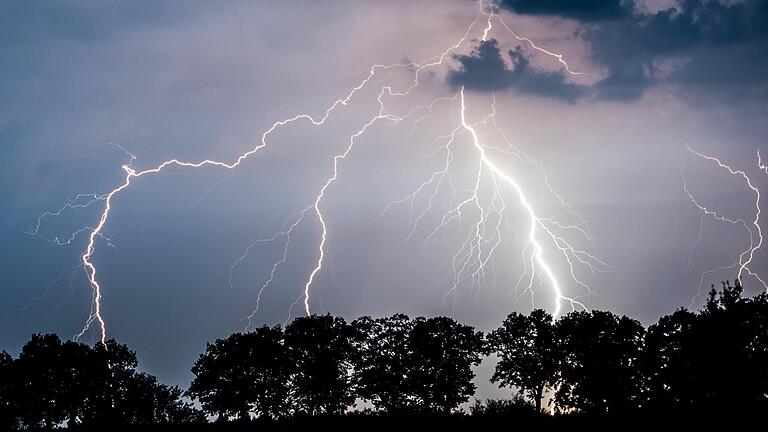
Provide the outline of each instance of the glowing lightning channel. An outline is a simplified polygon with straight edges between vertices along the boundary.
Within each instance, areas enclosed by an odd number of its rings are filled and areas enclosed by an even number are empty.
[[[692,298],[691,307],[700,294],[706,275],[729,269],[738,268],[737,278],[741,281],[745,273],[753,277],[760,282],[764,289],[768,291],[768,284],[755,272],[750,268],[755,252],[761,247],[763,242],[762,229],[760,225],[761,208],[760,203],[760,191],[753,183],[750,177],[742,170],[736,170],[716,157],[704,154],[691,148],[688,144],[685,144],[686,149],[696,156],[713,163],[730,174],[742,178],[747,186],[755,194],[754,209],[755,207],[754,220],[749,224],[741,218],[737,219],[729,218],[701,204],[688,189],[687,183],[683,176],[683,188],[688,197],[695,207],[702,212],[702,221],[705,216],[709,216],[720,222],[743,226],[749,235],[749,247],[739,254],[738,261],[729,266],[722,266],[708,270],[701,274],[698,294]],[[700,242],[703,232],[700,227],[699,237],[691,250],[692,255],[694,247]],[[758,152],[758,167],[765,171],[762,161]]]
[[[325,253],[325,246],[327,239],[327,226],[320,206],[322,200],[331,184],[337,180],[339,172],[339,163],[347,157],[355,145],[355,140],[366,132],[373,124],[382,119],[388,119],[397,123],[402,118],[389,114],[385,114],[385,108],[382,98],[386,90],[391,95],[392,93],[391,88],[385,86],[379,94],[378,99],[380,106],[378,114],[352,135],[346,148],[343,152],[335,156],[333,160],[333,173],[331,177],[327,179],[324,185],[317,196],[313,206],[321,226],[322,230],[321,241],[319,245],[319,256],[316,265],[310,274],[306,282],[304,289],[304,309],[307,315],[311,314],[309,303],[309,294],[310,288],[318,272],[322,269]]]
[[[544,257],[544,249],[538,239],[537,232],[542,223],[529,202],[521,186],[511,177],[498,167],[489,158],[484,147],[481,143],[478,135],[473,126],[468,123],[466,119],[466,106],[464,92],[464,87],[461,90],[461,121],[462,127],[470,133],[472,137],[473,144],[478,152],[482,164],[492,172],[493,176],[501,179],[514,189],[518,197],[520,203],[528,214],[530,220],[530,224],[528,234],[528,242],[534,249],[533,255],[539,267],[544,273],[549,282],[556,296],[556,302],[553,314],[553,318],[559,316],[561,309],[561,302],[566,301],[586,309],[582,303],[575,299],[564,296],[560,284],[551,267]]]
[[[526,42],[533,49],[556,59],[560,63],[561,63],[568,74],[575,75],[582,75],[585,73],[575,71],[570,68],[563,55],[558,53],[553,52],[536,45],[530,38],[520,36],[509,27],[499,15],[492,11],[489,13],[483,12],[488,18],[486,31],[485,29],[482,40],[485,41],[487,38],[489,33],[492,29],[492,19],[495,18],[504,28],[507,32],[520,42]]]
[[[198,168],[206,166],[214,166],[229,169],[234,169],[251,156],[267,146],[267,138],[278,128],[300,120],[307,120],[316,126],[323,125],[334,109],[340,105],[347,105],[350,99],[372,79],[378,69],[389,69],[400,65],[374,65],[371,69],[368,76],[349,92],[345,98],[336,100],[325,112],[321,118],[317,119],[307,114],[300,114],[285,120],[276,122],[263,134],[259,143],[250,150],[237,157],[234,162],[229,163],[208,159],[198,162],[187,162],[176,159],[167,160],[153,168],[137,171],[131,165],[136,158],[133,154],[129,153],[130,161],[122,166],[126,174],[125,178],[122,184],[103,196],[104,208],[97,225],[91,229],[85,253],[80,257],[86,271],[89,282],[93,290],[93,300],[91,312],[82,330],[73,338],[76,340],[83,336],[94,323],[98,323],[101,343],[106,344],[106,326],[101,311],[101,287],[96,277],[96,268],[91,259],[95,250],[95,239],[100,236],[105,226],[112,208],[112,201],[115,196],[130,186],[131,179],[159,173],[169,166],[174,166],[190,168]]]

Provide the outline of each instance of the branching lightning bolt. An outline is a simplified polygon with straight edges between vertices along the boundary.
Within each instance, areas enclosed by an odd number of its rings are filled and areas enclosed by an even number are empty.
[[[566,205],[564,200],[552,190],[542,166],[513,146],[497,123],[495,94],[491,113],[478,123],[472,124],[467,120],[467,105],[463,88],[451,97],[439,98],[399,116],[386,109],[385,98],[406,97],[419,86],[423,71],[448,63],[455,51],[466,47],[482,16],[486,18],[481,40],[487,40],[497,22],[518,41],[526,43],[530,48],[557,60],[569,74],[578,75],[568,64],[562,55],[540,47],[530,39],[516,34],[485,0],[480,0],[477,14],[460,39],[438,55],[419,63],[410,62],[387,65],[373,65],[366,76],[343,97],[334,101],[318,119],[306,113],[275,122],[262,134],[259,143],[229,162],[210,159],[194,162],[171,159],[147,169],[135,169],[136,156],[122,148],[130,159],[122,166],[125,176],[119,185],[107,193],[79,195],[57,210],[41,214],[32,233],[55,245],[69,244],[82,233],[88,233],[87,245],[80,259],[93,292],[91,311],[82,329],[74,338],[79,339],[94,326],[98,327],[101,343],[106,343],[107,331],[102,309],[102,288],[93,259],[98,238],[105,238],[104,231],[117,198],[141,177],[150,177],[172,167],[192,169],[210,167],[232,170],[267,146],[270,135],[281,128],[303,120],[319,128],[340,107],[346,107],[358,93],[386,73],[385,79],[396,72],[413,74],[413,80],[403,89],[395,90],[394,85],[383,83],[377,93],[378,111],[355,132],[351,135],[343,151],[333,156],[331,173],[317,193],[314,200],[301,210],[295,219],[272,237],[252,242],[230,268],[230,285],[234,269],[245,261],[251,249],[260,243],[282,241],[282,255],[272,266],[268,277],[257,291],[256,307],[248,318],[248,329],[259,309],[263,292],[272,284],[279,268],[287,261],[292,232],[306,220],[307,215],[314,214],[320,226],[320,239],[317,249],[318,256],[305,282],[299,301],[303,300],[304,313],[310,314],[310,294],[318,275],[323,269],[327,248],[329,224],[323,209],[323,202],[332,185],[339,179],[342,162],[349,156],[359,139],[378,122],[385,121],[396,124],[419,113],[427,112],[413,122],[414,131],[421,120],[431,115],[433,107],[440,102],[453,103],[460,100],[460,124],[453,125],[449,134],[434,141],[446,141],[435,151],[445,151],[443,168],[434,173],[409,196],[388,206],[410,201],[412,206],[409,239],[414,236],[416,228],[431,209],[433,202],[445,181],[455,198],[464,192],[455,188],[449,171],[456,157],[451,149],[462,132],[469,135],[478,158],[476,181],[469,198],[462,200],[445,214],[440,223],[425,241],[453,220],[462,217],[462,208],[473,204],[481,215],[473,225],[472,233],[452,261],[454,280],[451,290],[458,288],[464,274],[469,274],[473,282],[484,284],[496,250],[502,242],[501,226],[509,221],[503,187],[513,190],[529,221],[523,254],[525,270],[520,280],[528,279],[528,291],[532,291],[536,277],[543,277],[555,293],[554,316],[560,315],[562,302],[584,308],[579,296],[567,297],[546,248],[562,256],[573,284],[591,291],[576,275],[575,265],[580,264],[593,271],[603,271],[607,266],[594,255],[571,246],[563,233],[574,232],[590,239],[586,220]],[[561,215],[543,217],[538,215],[520,183],[491,158],[488,151],[500,151],[532,164],[542,173],[547,190],[555,196],[566,210],[565,215],[577,217],[577,223],[560,222]],[[65,240],[41,236],[41,226],[46,218],[60,215],[63,211],[87,207],[103,203],[103,209],[95,225],[80,228]],[[504,149],[484,144],[478,131],[479,126],[489,126],[507,142]],[[431,192],[428,207],[413,220],[413,199],[429,188]],[[482,186],[489,186],[492,192],[490,201],[483,203],[480,194]]]
[[[735,169],[716,157],[704,154],[685,144],[687,150],[698,157],[711,162],[731,175],[742,178],[745,184],[754,194],[754,218],[750,223],[740,218],[731,218],[723,215],[717,211],[709,208],[698,201],[690,191],[681,170],[684,191],[692,203],[701,213],[701,223],[698,238],[691,248],[686,271],[690,265],[692,255],[696,246],[701,242],[703,234],[703,219],[708,216],[719,222],[742,226],[749,236],[749,246],[740,253],[737,261],[730,265],[717,267],[703,272],[700,276],[698,293],[692,298],[690,306],[693,307],[696,300],[702,293],[703,286],[708,275],[727,270],[732,270],[738,268],[737,279],[742,280],[744,274],[752,276],[768,291],[768,285],[764,279],[750,268],[756,251],[761,248],[763,241],[762,229],[760,223],[761,210],[760,203],[760,191],[745,171]],[[768,173],[768,168],[764,167],[759,151],[758,153],[758,168]]]
[[[561,302],[564,300],[586,309],[584,305],[576,299],[565,296],[558,280],[551,266],[544,256],[544,248],[538,238],[539,230],[544,231],[557,246],[558,239],[544,224],[537,215],[519,183],[495,164],[489,157],[485,148],[481,143],[477,132],[474,127],[467,122],[466,115],[466,105],[463,87],[461,93],[461,126],[471,134],[473,144],[477,151],[482,164],[478,172],[478,184],[484,166],[491,172],[494,185],[498,187],[497,178],[513,188],[521,204],[530,218],[530,224],[528,232],[528,243],[533,249],[532,257],[547,279],[555,293],[555,304],[553,316],[559,316],[561,309]],[[580,282],[572,272],[575,281],[586,287],[586,285]],[[558,246],[560,250],[564,250],[567,246]],[[472,200],[477,201],[476,192]],[[571,264],[567,254],[564,255]],[[476,231],[476,236],[480,235]]]

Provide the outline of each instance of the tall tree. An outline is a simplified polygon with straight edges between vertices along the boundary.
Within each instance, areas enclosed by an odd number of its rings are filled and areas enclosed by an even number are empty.
[[[129,387],[139,361],[135,353],[126,346],[111,339],[103,343],[97,343],[88,355],[86,364],[87,376],[85,383],[88,397],[85,399],[82,411],[82,424],[87,425],[106,425],[127,424],[131,422],[131,418],[126,412],[126,403],[129,399]]]
[[[63,395],[66,386],[64,372],[61,361],[62,351],[62,343],[58,336],[51,334],[35,334],[22,348],[18,358],[14,363],[14,373],[16,380],[14,388],[16,403],[17,413],[22,424],[25,428],[36,429],[42,428],[51,429],[65,419],[66,411]]]
[[[84,407],[84,402],[91,397],[91,393],[98,390],[94,387],[95,380],[91,376],[92,372],[88,368],[90,358],[93,354],[92,348],[85,344],[66,340],[61,347],[60,365],[62,369],[63,387],[62,401],[66,414],[68,427],[74,427],[81,423]]]
[[[561,379],[555,397],[558,407],[588,413],[608,413],[613,414],[639,408],[643,383],[639,362],[643,347],[644,329],[640,323],[627,317],[619,317],[609,312],[598,311],[588,312],[571,312],[558,320],[557,325],[558,339],[565,356],[561,364]]]
[[[550,314],[538,308],[527,315],[511,312],[500,327],[489,334],[488,339],[491,350],[500,357],[490,382],[497,382],[504,386],[518,387],[521,393],[534,401],[537,411],[541,411],[541,407],[544,391],[556,383],[562,355],[558,347],[554,322]]]
[[[283,342],[283,332],[281,326],[269,327],[265,326],[248,333],[236,333],[225,339],[219,339],[214,344],[210,344],[191,369],[195,376],[188,392],[191,396],[198,398],[206,411],[224,418],[237,415],[241,420],[248,420],[252,411],[258,416],[269,418],[277,418],[287,413],[290,375],[292,368],[287,348]]]
[[[696,397],[693,393],[697,378],[690,362],[695,359],[688,356],[692,347],[692,332],[698,318],[696,314],[681,308],[671,315],[661,317],[658,322],[649,327],[646,336],[646,341],[642,359],[642,366],[644,377],[646,382],[643,399],[645,407],[655,411],[670,410],[692,409],[696,403]]]
[[[16,404],[17,396],[14,389],[15,375],[12,369],[14,361],[11,355],[4,351],[0,352],[0,430],[14,430],[17,426],[17,413]]]
[[[351,323],[354,335],[353,339],[356,346],[354,362],[354,379],[358,396],[371,402],[376,409],[390,413],[407,411],[413,406],[413,399],[410,376],[413,363],[408,342],[413,323],[406,314],[397,314],[390,317],[374,319],[367,317],[359,318]]]
[[[725,282],[719,294],[713,288],[707,303],[696,322],[686,355],[699,383],[705,387],[694,390],[699,396],[698,406],[706,409],[715,408],[732,412],[748,409],[765,409],[768,405],[768,372],[766,366],[768,362],[768,298],[764,293],[751,299],[742,298],[743,287],[738,279],[732,284]]]
[[[298,410],[310,415],[340,413],[353,403],[355,398],[351,384],[351,376],[353,353],[351,330],[343,318],[326,315],[314,315],[297,318],[285,328],[285,341],[295,368],[292,375],[293,395]]]
[[[482,333],[474,331],[473,327],[460,324],[448,317],[415,318],[408,342],[411,352],[412,369],[410,373],[410,384],[417,399],[417,406],[423,410],[448,413],[473,395],[476,388],[472,381],[474,377],[472,366],[478,365],[485,350],[485,343]]]
[[[656,410],[716,410],[734,412],[745,410],[757,411],[768,407],[768,371],[765,366],[768,362],[768,295],[763,293],[750,299],[742,298],[742,286],[737,279],[734,284],[724,283],[720,293],[713,289],[703,310],[696,314],[682,310],[660,319],[658,323],[649,328],[644,366],[648,378],[647,405]]]

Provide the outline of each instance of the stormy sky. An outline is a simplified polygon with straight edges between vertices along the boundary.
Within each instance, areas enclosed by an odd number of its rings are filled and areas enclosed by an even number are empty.
[[[586,306],[629,315],[647,324],[681,306],[700,306],[699,287],[736,277],[734,269],[700,275],[709,269],[732,265],[756,238],[755,195],[743,180],[686,150],[686,146],[717,157],[746,174],[758,190],[768,188],[768,176],[757,168],[757,150],[768,154],[768,0],[500,0],[484,10],[500,16],[517,38],[496,21],[483,41],[487,18],[473,1],[299,1],[156,2],[116,1],[4,2],[0,10],[0,348],[14,353],[33,332],[56,332],[66,337],[77,334],[90,313],[92,292],[79,259],[103,209],[103,201],[43,218],[35,236],[38,217],[86,194],[104,194],[123,183],[128,156],[118,145],[136,156],[131,166],[146,170],[167,159],[231,161],[257,144],[274,122],[305,113],[318,117],[368,75],[371,65],[422,62],[455,45],[478,16],[465,41],[419,75],[419,85],[408,97],[386,97],[387,113],[403,116],[418,106],[434,105],[398,122],[380,121],[360,136],[321,203],[328,232],[324,265],[310,289],[312,311],[353,317],[403,312],[414,316],[446,314],[484,330],[494,328],[511,310],[553,309],[554,296],[545,278],[533,278],[533,294],[515,288],[525,269],[525,238],[530,221],[515,194],[506,189],[502,235],[483,284],[464,274],[454,288],[451,276],[455,258],[474,227],[472,208],[430,237],[446,212],[471,192],[478,162],[467,133],[457,134],[449,182],[399,203],[442,168],[445,158],[441,139],[460,124],[457,92],[464,87],[468,121],[480,122],[495,109],[495,121],[517,151],[504,151],[501,135],[483,125],[481,136],[495,162],[517,180],[539,215],[590,230],[587,237],[565,230],[570,243],[605,262],[593,271],[577,264],[574,272],[592,291],[575,282],[553,243],[543,245],[566,295],[579,297]],[[103,290],[103,309],[109,335],[137,350],[143,368],[165,382],[187,386],[192,362],[209,341],[243,329],[256,304],[256,294],[283,253],[283,240],[253,242],[273,237],[314,201],[352,135],[378,112],[377,96],[384,84],[402,90],[410,86],[414,67],[381,72],[346,105],[340,105],[320,128],[304,120],[276,130],[265,148],[233,170],[170,168],[157,175],[137,178],[117,198],[93,258]],[[283,324],[316,262],[322,225],[311,212],[292,234],[286,259],[262,297],[255,324]],[[694,206],[683,188],[684,180],[699,203],[747,226],[719,222]],[[480,370],[480,397],[504,394],[486,382],[490,373]],[[757,249],[750,268],[759,274],[768,264],[765,251]],[[745,277],[746,292],[753,294],[762,290],[756,278]],[[530,42],[562,57],[570,71],[556,58],[533,48]],[[486,176],[482,200],[488,201]]]

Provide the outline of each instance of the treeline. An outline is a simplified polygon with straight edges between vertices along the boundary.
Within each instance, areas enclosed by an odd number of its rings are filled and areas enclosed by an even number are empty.
[[[513,416],[544,416],[546,411],[562,415],[621,416],[642,413],[683,415],[698,412],[757,412],[768,407],[768,294],[744,299],[739,281],[735,285],[725,284],[720,292],[712,291],[704,308],[696,313],[681,309],[646,329],[636,320],[602,311],[572,312],[555,320],[543,310],[510,314],[498,329],[486,334],[446,317],[412,319],[402,314],[381,318],[362,317],[349,323],[329,315],[298,318],[286,326],[262,327],[248,333],[237,333],[208,345],[192,368],[194,379],[187,392],[160,384],[154,377],[136,371],[136,355],[125,346],[111,341],[91,347],[77,342],[62,342],[56,335],[34,335],[17,357],[0,354],[0,429],[27,429],[103,425],[204,423],[210,418],[219,421],[287,421],[298,418],[344,415],[357,401],[366,407],[353,415],[417,416],[454,413],[475,394],[473,367],[488,355],[499,358],[491,382],[510,388],[512,399],[476,402],[469,412],[476,417]]]

